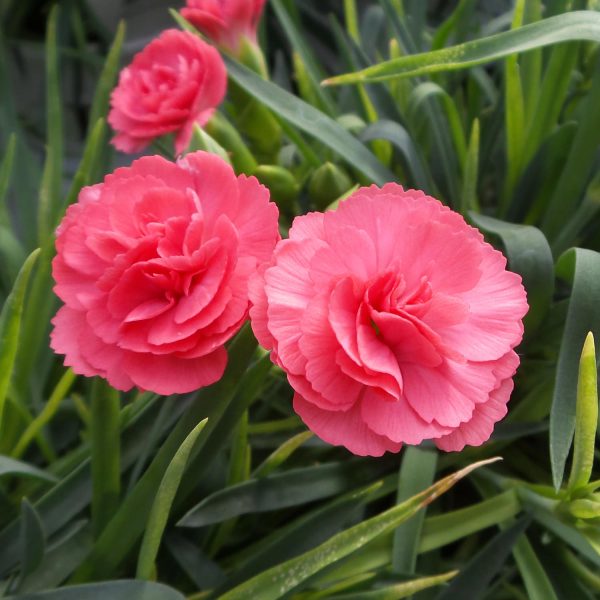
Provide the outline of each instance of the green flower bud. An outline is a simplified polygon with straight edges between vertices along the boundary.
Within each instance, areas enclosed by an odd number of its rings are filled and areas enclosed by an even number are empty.
[[[283,212],[287,214],[294,214],[296,211],[295,201],[298,195],[299,190],[299,186],[293,175],[289,171],[282,167],[275,165],[259,165],[255,170],[253,174],[264,185],[269,188],[272,198]]]
[[[323,209],[346,192],[353,186],[352,181],[346,171],[340,167],[330,162],[326,162],[313,173],[309,185],[309,195],[311,199],[319,209]]]
[[[569,503],[569,511],[574,517],[585,520],[600,518],[600,501],[594,499],[590,498],[578,499]]]
[[[233,166],[237,173],[251,173],[257,168],[257,162],[240,135],[233,125],[220,113],[216,113],[206,125],[205,129],[208,134],[230,153]]]
[[[219,156],[231,165],[230,158],[226,150],[203,129],[196,123],[193,127],[193,131],[191,140],[187,149],[187,153],[196,151],[203,150]]]

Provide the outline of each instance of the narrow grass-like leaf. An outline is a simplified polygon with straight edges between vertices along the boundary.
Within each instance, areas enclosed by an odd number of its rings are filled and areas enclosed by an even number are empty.
[[[597,108],[600,104],[600,60],[596,66],[591,88],[582,105],[581,117],[578,123],[578,127],[567,162],[563,165],[558,183],[546,207],[542,224],[542,229],[550,240],[554,239],[563,227],[565,222],[578,206],[589,182],[596,160],[596,152],[600,144],[600,112]],[[600,12],[596,14],[600,17]]]
[[[6,203],[6,197],[10,182],[12,173],[16,147],[16,135],[12,133],[6,146],[0,166],[0,225],[8,227],[10,224],[10,219]]]
[[[529,600],[558,600],[554,589],[543,567],[537,557],[525,534],[518,540],[513,549],[513,554],[525,585]]]
[[[318,99],[318,103],[317,107],[331,116],[335,116],[337,110],[329,91],[321,87],[319,83],[323,77],[323,73],[313,55],[312,51],[306,43],[303,34],[296,25],[286,9],[284,3],[280,0],[271,0],[271,5],[292,46],[301,58],[312,87]]]
[[[89,115],[89,128],[88,135],[90,135],[98,122],[99,119],[105,119],[108,112],[110,94],[115,86],[119,69],[119,65],[122,47],[125,36],[126,28],[125,24],[122,20],[118,26],[115,36],[97,83],[93,98],[94,98]]]
[[[216,593],[222,593],[264,570],[301,554],[318,546],[350,524],[360,521],[365,504],[392,492],[396,486],[396,482],[388,478],[355,491],[339,496],[333,500],[299,517],[279,528],[258,542],[247,547],[234,557],[235,568],[229,573],[225,584],[218,589]]]
[[[120,482],[120,394],[102,379],[98,377],[94,380],[91,403],[91,442],[92,460],[91,464],[93,492],[92,499],[92,522],[95,536],[99,536],[107,524],[112,518],[119,504]]]
[[[75,202],[82,187],[93,183],[93,174],[97,171],[98,167],[97,163],[102,153],[102,149],[106,127],[105,121],[101,117],[92,127],[86,139],[82,158],[71,184],[66,201],[67,206]]]
[[[427,518],[424,524],[418,553],[423,553],[447,545],[483,529],[496,525],[518,514],[522,508],[514,491],[510,490],[466,508]]]
[[[507,108],[505,112],[506,143],[507,161],[507,176],[505,182],[505,201],[509,198],[522,167],[521,158],[523,151],[524,140],[525,110],[520,70],[517,54],[508,56],[505,62],[505,104]],[[522,26],[525,0],[516,0],[511,30],[515,30]]]
[[[527,292],[527,298],[530,309],[525,318],[526,329],[528,333],[536,329],[544,318],[551,303],[554,291],[554,264],[549,244],[542,232],[535,227],[510,223],[471,212],[468,217],[483,231],[498,236],[502,242],[509,262],[509,268],[522,276],[524,286]]]
[[[480,131],[479,119],[475,119],[472,125],[470,138],[464,166],[463,185],[460,210],[464,217],[471,210],[478,212],[479,208],[477,197],[477,187],[478,181],[479,159]]]
[[[0,225],[0,263],[3,267],[0,271],[0,278],[6,290],[10,290],[26,257],[24,250],[22,245],[13,233],[12,226],[10,229],[4,226]]]
[[[225,58],[229,76],[252,96],[288,122],[316,138],[342,157],[355,168],[375,183],[381,185],[386,182],[395,180],[394,175],[359,141],[328,116],[272,83],[265,81],[250,70],[229,58]]]
[[[308,578],[331,564],[357,550],[380,535],[398,526],[449,489],[456,483],[475,469],[489,463],[490,461],[481,461],[444,478],[423,492],[404,502],[335,536],[320,546],[298,557],[263,572],[250,580],[221,596],[221,600],[240,600],[250,598],[254,600],[273,600],[298,587]],[[490,459],[494,462],[498,459]]]
[[[593,470],[595,445],[598,420],[598,390],[596,357],[593,333],[589,332],[584,343],[579,364],[579,372],[577,386],[575,428],[573,450],[573,461],[568,486],[568,490],[573,491],[584,486],[589,482]]]
[[[57,36],[57,26],[59,5],[55,4],[52,9],[47,23],[46,46],[46,127],[47,131],[46,150],[46,159],[40,193],[38,220],[38,237],[40,244],[44,242],[52,230],[62,202],[63,152],[63,119],[60,80],[60,69]]]
[[[383,62],[355,73],[345,74],[328,79],[324,83],[330,85],[350,84],[371,81],[380,81],[397,77],[411,77],[437,72],[458,70],[490,62],[511,55],[567,41],[576,40],[600,41],[600,13],[593,11],[575,11],[570,13],[559,15],[506,32],[451,47],[430,52],[411,55]]]
[[[596,568],[600,568],[600,555],[594,548],[586,538],[578,529],[560,521],[554,514],[537,506],[536,505],[532,513],[535,520],[591,562]]]
[[[574,246],[581,239],[582,234],[593,220],[600,212],[600,170],[590,183],[583,201],[577,209],[563,226],[552,243],[552,250],[555,255],[559,255],[569,248]],[[595,233],[591,231],[591,237]]]
[[[21,457],[31,442],[40,432],[45,425],[50,422],[72,385],[76,378],[76,374],[69,368],[61,378],[41,411],[27,427],[23,432],[11,455],[17,458]]]
[[[226,578],[225,574],[218,564],[207,556],[200,547],[190,541],[185,537],[175,532],[171,531],[165,535],[164,540],[165,546],[182,569],[198,587],[200,589],[207,589],[214,588],[221,584]]]
[[[438,600],[453,600],[457,598],[483,598],[492,579],[502,567],[520,536],[526,529],[530,522],[530,517],[523,516],[514,525],[498,534],[471,559],[467,565],[444,591],[438,596]]]
[[[523,164],[527,164],[538,150],[541,144],[552,132],[557,123],[569,90],[572,71],[576,63],[579,49],[577,43],[570,43],[553,48],[544,73],[537,101],[528,121],[525,138],[525,145],[523,157]],[[525,84],[529,83],[525,79]]]
[[[45,530],[48,536],[52,536],[63,528],[90,504],[92,488],[89,450],[83,447],[74,462],[67,462],[63,468],[57,470],[63,478],[34,504],[43,521]],[[157,416],[157,405],[141,415],[137,421],[132,422],[127,430],[128,435],[123,437],[122,458],[121,464],[124,469],[130,468],[136,460],[145,444],[146,438]],[[18,535],[21,520],[15,519],[0,532],[0,574],[15,567],[20,550]],[[187,406],[183,400],[180,407],[175,405],[171,411],[173,416],[164,420],[164,433],[168,433]]]
[[[429,487],[434,481],[437,463],[437,451],[430,449],[425,449],[409,446],[404,453],[398,480],[397,502],[400,503]],[[392,567],[397,572],[406,574],[415,572],[418,550],[425,513],[425,508],[407,522],[398,527],[394,533],[394,538],[392,560]]]
[[[410,94],[408,107],[409,121],[417,121],[418,116],[424,117],[435,149],[434,156],[439,156],[441,167],[445,182],[445,190],[448,195],[451,204],[459,204],[459,174],[464,165],[466,154],[466,140],[457,107],[452,97],[440,86],[432,82],[422,82]]]
[[[1,436],[4,407],[15,362],[18,347],[25,294],[32,269],[38,257],[39,250],[34,250],[26,260],[21,269],[10,294],[7,298],[0,314],[0,434]]]
[[[512,222],[524,222],[530,224],[540,221],[546,208],[548,200],[552,195],[566,161],[577,130],[577,124],[571,121],[556,127],[552,133],[547,136],[525,168],[517,185],[503,217]]]
[[[204,448],[209,436],[215,429],[232,399],[237,386],[244,382],[242,376],[256,348],[256,342],[247,325],[236,337],[229,349],[229,361],[224,375],[219,382],[200,391],[156,454],[154,459],[134,488],[121,504],[95,545],[90,555],[74,575],[75,582],[86,581],[93,577],[108,577],[128,554],[143,533],[155,495],[166,470],[177,450],[189,433],[201,420],[208,416],[208,426],[202,431],[196,447]],[[208,464],[208,457],[204,457],[204,465]]]
[[[306,431],[298,434],[287,440],[265,459],[254,471],[252,475],[253,478],[259,478],[267,476],[281,465],[297,449],[306,441],[315,435],[311,431]]]
[[[458,571],[450,571],[450,572],[438,575],[420,578],[408,581],[391,586],[385,587],[370,591],[363,591],[355,593],[341,594],[337,594],[330,596],[336,600],[399,600],[413,595],[421,591],[446,583],[458,574]]]
[[[70,532],[65,535],[58,541],[48,547],[41,563],[36,570],[22,581],[20,588],[21,594],[41,591],[55,588],[63,582],[84,559],[92,545],[91,526],[85,521],[73,523]]]
[[[216,492],[188,511],[177,525],[184,527],[201,527],[243,514],[264,512],[297,505],[332,496],[369,481],[381,474],[381,470],[376,468],[372,463],[358,459],[341,463],[333,463],[287,470],[257,479],[252,479]]]
[[[129,600],[185,600],[184,595],[172,588],[162,584],[143,581],[116,580],[107,582],[65,587],[55,590],[42,592],[21,594],[17,596],[8,596],[5,600]]]
[[[463,165],[466,157],[467,145],[462,125],[456,104],[452,97],[440,86],[431,82],[425,82],[416,86],[411,95],[409,107],[409,114],[414,115],[420,110],[422,106],[429,102],[439,100],[444,110],[444,120],[449,126],[452,138],[453,145],[452,152],[456,154],[460,165]]]
[[[403,164],[412,184],[418,188],[431,194],[435,194],[435,187],[433,183],[427,166],[423,158],[419,147],[415,143],[406,129],[398,123],[386,120],[381,120],[369,125],[361,132],[360,137],[362,141],[367,142],[380,139],[389,141],[401,154]]]
[[[13,476],[37,479],[49,482],[56,482],[57,478],[53,475],[29,464],[9,457],[0,455],[0,478],[4,476]]]
[[[580,351],[588,332],[592,332],[595,338],[600,339],[600,253],[589,250],[576,248],[568,251],[560,257],[557,263],[557,275],[573,284],[566,322],[560,348],[550,420],[550,454],[554,487],[558,490],[562,482],[566,461],[571,446],[575,425],[577,387]]]
[[[136,575],[137,579],[150,579],[154,569],[154,564],[173,501],[193,447],[199,435],[206,425],[208,419],[204,419],[190,432],[175,454],[166,470],[156,495],[148,520],[138,557]]]
[[[24,578],[34,572],[40,564],[44,555],[46,543],[46,537],[40,517],[34,508],[25,497],[21,503],[21,550],[22,554],[20,564],[19,584],[17,584],[17,589]]]

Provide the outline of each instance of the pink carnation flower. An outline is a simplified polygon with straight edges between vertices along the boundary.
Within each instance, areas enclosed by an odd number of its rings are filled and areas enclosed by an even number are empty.
[[[260,342],[271,351],[273,360],[284,370],[295,392],[294,408],[311,430],[328,443],[344,446],[357,455],[379,455],[430,439],[443,451],[460,450],[466,445],[480,445],[488,439],[496,422],[504,416],[519,359],[513,348],[522,340],[522,319],[528,308],[520,276],[505,270],[506,258],[485,242],[477,230],[467,225],[461,216],[421,192],[390,185],[360,189],[334,212],[312,213],[295,219],[288,239],[279,243],[272,258],[250,282],[252,326]]]
[[[135,56],[132,63],[121,71],[119,83],[111,95],[111,109],[107,120],[117,133],[112,142],[117,149],[130,153],[141,151],[155,138],[176,131],[175,148],[179,155],[189,146],[194,124],[205,125],[225,96],[227,79],[226,68],[217,50],[191,33],[172,29],[164,32]]]
[[[263,8],[266,0],[187,0],[187,6],[181,10],[182,16],[217,44],[237,54],[243,37],[256,44],[256,32]]]
[[[184,393],[216,382],[222,375],[228,358],[224,345],[239,329],[249,314],[248,279],[271,255],[279,236],[277,207],[269,201],[269,191],[253,177],[236,176],[230,166],[218,156],[196,151],[173,163],[157,156],[145,157],[107,176],[103,183],[81,189],[78,203],[70,206],[57,232],[57,255],[53,262],[54,290],[65,303],[54,318],[50,345],[76,373],[88,376],[101,375],[116,389],[127,390],[135,386],[161,394]]]

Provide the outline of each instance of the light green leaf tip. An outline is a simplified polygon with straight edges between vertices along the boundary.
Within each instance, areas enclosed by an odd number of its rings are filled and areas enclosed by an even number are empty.
[[[575,429],[573,462],[568,486],[570,491],[586,485],[590,479],[593,465],[595,441],[598,418],[598,398],[596,358],[594,336],[590,331],[586,337],[580,359],[577,389],[576,420]]]
[[[142,543],[138,559],[136,577],[140,579],[150,579],[154,571],[154,565],[164,530],[166,526],[170,510],[190,455],[196,441],[198,437],[208,422],[208,419],[204,419],[190,432],[177,451],[167,469],[162,480],[149,516],[147,526]]]

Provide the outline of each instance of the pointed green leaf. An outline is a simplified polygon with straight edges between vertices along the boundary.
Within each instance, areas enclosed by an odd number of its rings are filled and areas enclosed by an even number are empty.
[[[395,176],[359,141],[328,116],[276,85],[262,79],[250,70],[230,58],[225,58],[229,76],[249,94],[288,122],[319,140],[342,157],[355,168],[375,183],[382,185],[386,182],[395,180]]]
[[[413,185],[429,194],[435,194],[435,188],[427,165],[422,157],[420,148],[415,143],[406,129],[398,123],[387,120],[380,120],[364,128],[360,134],[360,139],[364,142],[368,142],[379,139],[389,141],[400,153],[402,157],[402,161]]]
[[[459,571],[453,571],[443,574],[410,580],[405,582],[371,591],[364,591],[355,593],[343,594],[337,594],[330,597],[336,600],[398,600],[409,597],[423,590],[444,584],[457,575]]]
[[[104,138],[106,127],[104,119],[99,119],[92,127],[87,137],[82,158],[69,190],[66,201],[67,206],[75,202],[82,187],[93,183],[93,175],[98,168],[98,164],[99,159],[102,154],[101,150],[104,143]]]
[[[116,83],[120,65],[119,66],[122,47],[125,36],[126,28],[125,24],[122,20],[118,26],[116,33],[105,63],[101,73],[95,90],[93,103],[89,115],[89,129],[88,134],[90,134],[97,124],[99,119],[104,119],[108,112],[110,95]]]
[[[60,82],[60,67],[57,37],[57,25],[59,5],[55,4],[52,9],[47,23],[46,46],[46,127],[47,131],[46,148],[46,155],[40,193],[38,217],[38,239],[40,244],[44,242],[53,229],[62,203],[63,163],[63,117]]]
[[[530,522],[530,517],[521,517],[514,525],[498,534],[479,551],[473,557],[446,589],[438,596],[438,600],[454,600],[458,598],[483,598],[490,583],[493,578],[503,566],[513,547]]]
[[[16,147],[16,138],[15,134],[12,134],[9,139],[0,165],[0,225],[7,226],[11,225],[6,204],[6,197],[10,182],[12,173]]]
[[[154,564],[173,501],[193,447],[199,435],[207,424],[207,419],[203,419],[187,436],[175,454],[166,470],[155,497],[148,519],[138,558],[136,577],[140,579],[150,579],[154,569]]]
[[[265,459],[255,470],[252,475],[253,478],[259,478],[267,476],[289,458],[304,442],[311,438],[314,434],[309,431],[305,431],[298,434],[287,440]]]
[[[91,425],[90,429],[91,447],[91,462],[93,491],[92,498],[92,522],[95,536],[99,536],[107,524],[112,518],[119,505],[120,487],[120,445],[120,393],[98,376],[93,383],[91,403]]]
[[[466,215],[470,210],[478,211],[479,203],[478,205],[477,193],[479,162],[480,130],[479,119],[475,119],[472,124],[471,133],[464,166],[463,187],[460,208],[461,214]]]
[[[425,449],[409,446],[404,452],[398,482],[397,502],[400,503],[429,487],[434,481],[437,463],[437,452],[432,449]],[[392,567],[397,573],[415,573],[418,551],[426,509],[424,509],[408,521],[397,528],[394,534],[392,561]]]
[[[129,600],[185,600],[184,596],[174,589],[162,584],[143,581],[135,581],[122,580],[97,583],[65,587],[55,590],[42,592],[21,594],[17,596],[8,596],[5,600]]]
[[[328,79],[324,83],[328,85],[337,85],[371,81],[379,81],[401,77],[413,77],[430,73],[463,69],[473,66],[483,64],[511,55],[567,41],[576,40],[600,41],[600,13],[593,11],[575,11],[570,13],[555,16],[519,28],[455,46],[424,53],[414,54],[383,62],[355,73],[345,74]]]
[[[9,457],[0,455],[0,478],[7,475],[14,476],[38,479],[43,481],[54,482],[58,479],[53,475],[29,464]]]
[[[221,600],[245,600],[249,598],[256,600],[274,600],[296,588],[311,576],[344,557],[357,550],[380,535],[390,531],[411,517],[422,508],[430,503],[475,469],[499,459],[491,459],[491,461],[482,461],[469,466],[439,481],[431,487],[410,499],[335,536],[320,546],[284,563],[265,571],[248,581],[221,596]]]
[[[594,462],[594,456],[598,418],[598,392],[596,354],[593,334],[589,331],[584,343],[579,364],[579,373],[577,385],[575,429],[573,451],[573,459],[568,488],[573,491],[587,484],[590,479]]]
[[[559,258],[556,268],[558,276],[572,283],[572,291],[557,365],[555,386],[550,417],[550,454],[554,487],[558,490],[561,486],[566,462],[572,442],[576,418],[577,391],[580,351],[588,332],[592,331],[595,338],[600,339],[600,253],[585,249],[575,248],[566,252]]]
[[[22,518],[20,535],[21,539],[21,560],[19,582],[22,582],[25,577],[33,573],[41,563],[45,552],[46,537],[40,517],[34,507],[24,498],[21,503],[21,514]]]
[[[201,527],[244,514],[265,512],[302,504],[335,495],[359,485],[363,484],[382,474],[382,469],[363,459],[355,459],[350,461],[291,469],[256,479],[251,479],[242,483],[217,491],[189,510],[177,525],[184,527]]]
[[[549,579],[533,548],[529,542],[525,534],[518,540],[513,549],[514,556],[525,585],[529,600],[559,600]]]
[[[24,263],[14,284],[12,291],[4,303],[0,317],[0,436],[2,431],[2,422],[4,407],[13,370],[18,347],[25,294],[31,272],[39,253],[39,249],[31,253]]]

